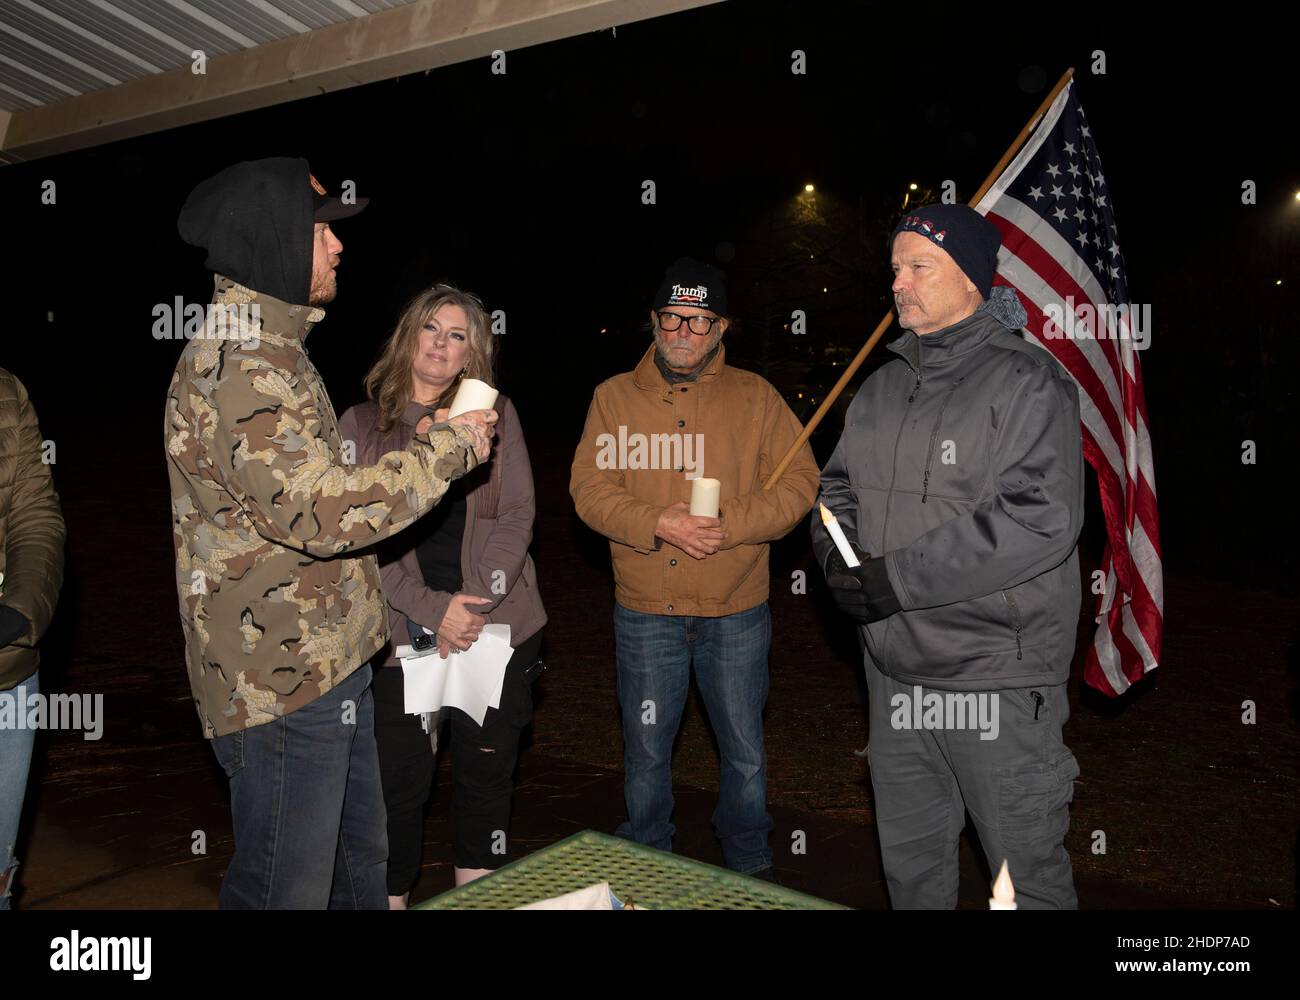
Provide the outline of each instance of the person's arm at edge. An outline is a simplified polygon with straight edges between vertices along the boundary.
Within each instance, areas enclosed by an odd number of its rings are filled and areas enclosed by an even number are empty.
[[[5,531],[6,567],[0,602],[23,616],[28,622],[29,630],[12,641],[12,645],[31,649],[38,643],[53,617],[63,578],[66,528],[49,466],[41,460],[42,442],[36,414],[25,388],[15,376],[11,375],[18,401],[17,426],[19,441],[11,501]]]

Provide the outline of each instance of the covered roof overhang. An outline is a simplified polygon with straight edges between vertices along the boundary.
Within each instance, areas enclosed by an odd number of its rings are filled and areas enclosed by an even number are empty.
[[[14,163],[71,151],[486,56],[719,2],[715,0],[13,0],[0,8],[0,163]]]

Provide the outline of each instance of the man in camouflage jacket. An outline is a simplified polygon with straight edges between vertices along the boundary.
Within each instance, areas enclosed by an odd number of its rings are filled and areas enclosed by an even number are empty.
[[[487,458],[493,412],[481,411],[438,424],[368,467],[349,464],[351,447],[341,439],[331,401],[305,350],[305,338],[336,294],[335,273],[342,247],[328,224],[365,206],[328,198],[302,159],[276,158],[235,164],[203,182],[190,194],[178,220],[183,239],[206,250],[216,287],[206,320],[182,351],[168,392],[165,435],[172,497],[177,583],[190,683],[204,732],[230,779],[236,850],[221,891],[222,908],[386,907],[387,834],[374,739],[369,660],[388,640],[388,617],[375,555],[357,550],[403,530],[439,501],[450,483]]]

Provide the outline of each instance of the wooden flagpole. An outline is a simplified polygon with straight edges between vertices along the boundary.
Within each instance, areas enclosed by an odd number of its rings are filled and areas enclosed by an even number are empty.
[[[764,485],[764,490],[769,489],[779,481],[801,447],[805,444],[845,387],[895,318],[894,310],[890,308],[809,421]],[[1072,66],[1063,74],[985,180],[968,204],[974,206],[980,201],[1012,160],[1051,105],[1073,76],[1074,70]]]

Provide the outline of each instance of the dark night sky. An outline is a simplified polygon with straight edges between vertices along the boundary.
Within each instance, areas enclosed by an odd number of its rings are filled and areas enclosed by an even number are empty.
[[[1300,172],[1286,128],[1295,101],[1294,26],[1249,15],[1220,25],[1138,26],[1123,8],[1033,5],[989,28],[968,8],[924,19],[896,4],[733,2],[510,53],[506,76],[493,76],[487,59],[0,170],[10,258],[2,365],[16,372],[33,393],[46,435],[60,441],[60,462],[76,460],[108,423],[161,455],[163,398],[179,345],[151,339],[151,309],[177,295],[206,302],[211,288],[200,254],[176,236],[175,212],[194,183],[235,160],[301,154],[331,189],[350,178],[373,201],[365,214],[336,226],[345,246],[338,299],[308,344],[340,411],[359,398],[361,377],[406,297],[427,282],[450,278],[508,313],[500,376],[527,418],[552,420],[576,434],[596,380],[635,363],[646,336],[637,329],[664,263],[684,251],[712,259],[720,242],[734,246],[733,272],[753,265],[755,224],[812,181],[830,204],[859,206],[879,253],[906,183],[955,179],[961,199],[969,198],[1061,72],[1072,64],[1106,171],[1133,298],[1153,305],[1154,341],[1144,355],[1167,556],[1173,565],[1260,578],[1260,559],[1297,562],[1295,529],[1280,538],[1241,515],[1291,478],[1279,453],[1295,450],[1296,396],[1287,372],[1294,367]],[[860,344],[888,304],[885,270],[849,289],[817,343]],[[1244,438],[1260,442],[1260,465],[1241,466]],[[40,205],[40,183],[49,177],[59,185],[56,206]],[[1205,545],[1204,527],[1217,519],[1237,526]],[[657,183],[657,205],[641,205],[640,184],[648,177]],[[755,293],[732,287],[742,324]],[[807,76],[790,74],[790,52],[807,52]],[[1244,179],[1258,182],[1258,205],[1240,204]],[[740,327],[735,354],[753,353],[752,333]],[[1106,75],[1089,72],[1095,48],[1106,54]]]

